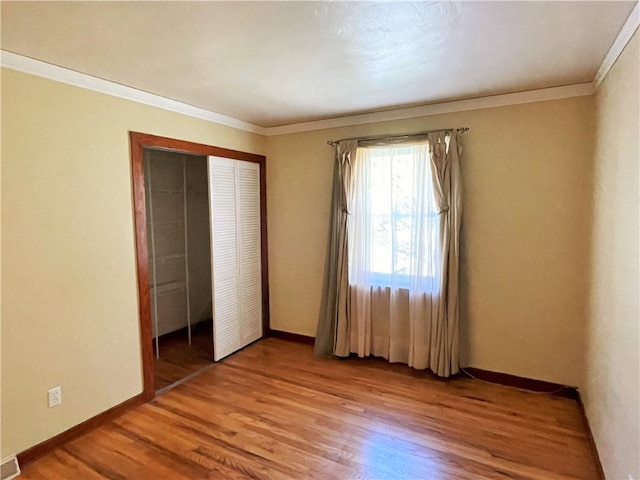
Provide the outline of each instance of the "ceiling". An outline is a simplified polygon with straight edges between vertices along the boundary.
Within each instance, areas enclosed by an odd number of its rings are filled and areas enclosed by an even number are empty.
[[[295,1],[223,2],[1,2],[1,49],[185,103],[263,127],[269,127],[370,112],[572,84],[591,82],[636,2],[616,1],[576,1],[484,2],[480,1],[390,2]]]

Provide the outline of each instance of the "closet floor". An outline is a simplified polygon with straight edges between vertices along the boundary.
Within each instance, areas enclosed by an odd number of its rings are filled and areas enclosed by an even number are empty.
[[[205,322],[192,327],[192,344],[188,345],[188,336],[186,328],[159,337],[159,344],[160,358],[155,358],[155,341],[154,345],[154,375],[156,391],[166,387],[213,363],[213,347],[212,322]]]

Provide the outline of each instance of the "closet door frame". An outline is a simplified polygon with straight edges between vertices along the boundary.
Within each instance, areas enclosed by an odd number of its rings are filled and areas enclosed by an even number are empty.
[[[154,374],[154,364],[152,342],[152,327],[147,240],[143,155],[145,147],[201,156],[214,156],[251,162],[259,164],[260,176],[261,264],[262,292],[262,310],[263,338],[270,336],[268,266],[267,233],[266,181],[266,156],[259,155],[202,144],[137,132],[129,132],[130,142],[136,253],[136,264],[139,306],[139,317],[143,378],[143,396],[147,401],[155,397]]]

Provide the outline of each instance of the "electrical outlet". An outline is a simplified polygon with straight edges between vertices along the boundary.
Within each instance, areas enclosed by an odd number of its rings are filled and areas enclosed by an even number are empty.
[[[48,404],[49,408],[59,405],[62,403],[62,399],[61,386],[58,386],[48,390]]]

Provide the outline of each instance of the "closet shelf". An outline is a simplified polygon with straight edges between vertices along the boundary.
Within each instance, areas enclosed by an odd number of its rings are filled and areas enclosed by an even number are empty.
[[[179,226],[184,224],[184,221],[155,221],[153,222],[147,221],[147,225],[162,226],[169,226],[174,225]]]
[[[152,193],[171,194],[183,194],[185,190],[179,189],[181,190],[165,189],[151,189],[150,192]]]
[[[156,256],[155,260],[159,263],[163,263],[176,260],[184,259],[185,257],[186,256],[182,253],[176,253],[174,254],[169,254],[161,256]],[[154,258],[153,257],[149,257],[149,261],[150,263],[154,262]]]
[[[177,282],[169,282],[161,283],[155,286],[151,286],[150,289],[152,291],[157,291],[157,293],[160,297],[160,295],[172,293],[185,290],[186,288],[186,283],[183,281]]]

